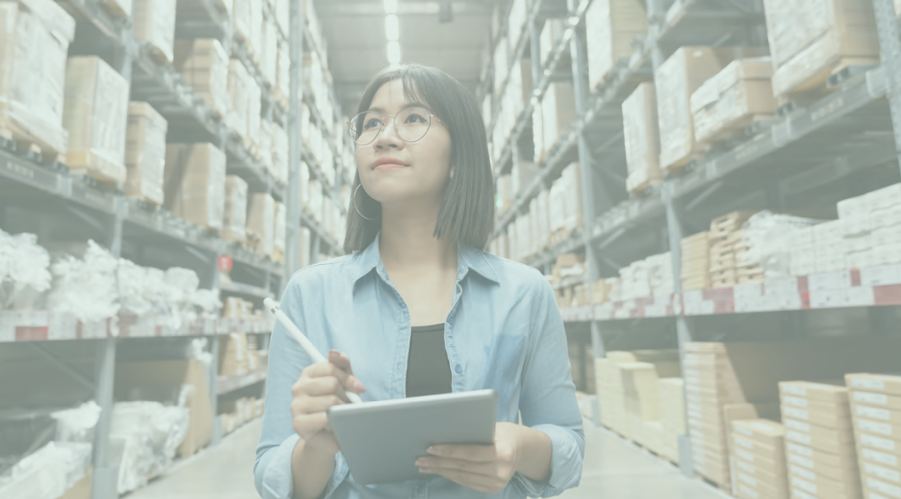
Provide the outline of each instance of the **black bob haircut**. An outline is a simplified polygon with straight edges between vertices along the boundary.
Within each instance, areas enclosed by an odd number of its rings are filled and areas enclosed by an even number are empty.
[[[487,136],[479,108],[472,94],[458,81],[439,69],[417,64],[405,64],[398,67],[390,67],[379,72],[367,86],[361,98],[357,113],[368,110],[377,91],[385,84],[394,80],[401,80],[407,100],[421,102],[428,106],[449,131],[451,146],[450,162],[454,167],[454,176],[447,182],[434,233],[435,237],[462,243],[484,251],[492,234],[495,214],[495,190],[487,143]],[[359,173],[355,173],[348,210],[344,252],[349,253],[365,250],[373,241],[381,228],[381,204],[373,199],[362,189],[356,190],[360,183]],[[357,208],[367,217],[376,220],[368,220],[357,213]]]

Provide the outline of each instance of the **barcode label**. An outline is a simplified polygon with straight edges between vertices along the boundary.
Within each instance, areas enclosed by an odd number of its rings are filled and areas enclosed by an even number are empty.
[[[789,416],[795,418],[806,420],[809,420],[809,415],[808,411],[801,409],[786,406],[782,408],[784,416]]]
[[[885,386],[883,381],[878,379],[860,378],[855,377],[851,379],[851,386],[855,388],[860,388],[876,390],[884,390]]]
[[[861,416],[869,417],[875,419],[886,421],[890,421],[891,417],[890,411],[883,409],[861,406],[856,406],[856,413]]]
[[[868,431],[882,435],[891,436],[893,433],[891,425],[882,423],[873,422],[865,420],[858,420],[858,425],[861,430]]]
[[[788,430],[790,431],[786,431],[786,438],[809,445],[810,445],[811,441],[810,436],[796,431]]]
[[[794,465],[790,465],[791,473],[807,480],[816,481],[816,474],[810,470]]]
[[[861,441],[864,445],[868,445],[879,449],[891,451],[896,451],[896,445],[893,440],[886,439],[870,435],[865,434],[861,434],[860,437]]]
[[[806,399],[792,396],[783,396],[783,402],[787,405],[791,405],[804,408],[808,408],[808,403]]]
[[[859,392],[855,391],[853,394],[855,400],[857,401],[881,405],[888,405],[888,396],[883,394],[874,393],[866,392]]]
[[[786,385],[781,388],[783,393],[787,393],[792,395],[805,396],[807,395],[807,390],[805,387],[793,385]]]
[[[865,463],[865,470],[868,474],[891,481],[901,483],[901,475],[896,471],[891,470],[869,463]]]
[[[811,428],[809,424],[803,422],[787,419],[784,422],[786,427],[809,433]]]
[[[862,454],[864,458],[880,463],[896,467],[899,467],[899,458],[893,455],[880,452],[864,447],[862,450]]]
[[[813,460],[799,455],[790,453],[788,456],[790,462],[792,463],[801,465],[811,469],[815,469],[815,464]]]
[[[790,442],[786,443],[789,452],[795,454],[810,458],[814,456],[813,450],[807,447]]]

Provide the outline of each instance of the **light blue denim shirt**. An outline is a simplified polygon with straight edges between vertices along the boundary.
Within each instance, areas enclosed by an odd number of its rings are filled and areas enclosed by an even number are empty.
[[[537,270],[460,244],[453,304],[445,324],[445,344],[452,372],[453,393],[491,388],[498,392],[497,422],[518,422],[549,435],[553,448],[550,480],[538,483],[517,473],[506,489],[492,498],[552,497],[580,483],[585,438],[572,380],[565,333],[552,288]],[[363,401],[404,398],[411,327],[409,310],[381,263],[378,237],[366,250],[305,268],[292,276],[280,306],[323,354],[334,348],[349,355],[355,374],[367,386]],[[292,387],[311,360],[280,324],[275,327],[271,340],[263,428],[254,470],[256,488],[264,499],[287,499],[293,496],[291,457],[299,438],[292,428]],[[490,497],[437,476],[400,483],[363,486],[355,482],[343,457],[339,451],[324,498],[469,498]]]

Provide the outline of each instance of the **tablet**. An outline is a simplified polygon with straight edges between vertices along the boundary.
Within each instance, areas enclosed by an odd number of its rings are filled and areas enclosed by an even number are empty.
[[[490,445],[494,442],[498,396],[494,390],[477,391],[335,406],[328,409],[328,419],[354,480],[363,485],[395,482],[428,477],[419,473],[415,460],[427,454],[428,447],[435,444]]]

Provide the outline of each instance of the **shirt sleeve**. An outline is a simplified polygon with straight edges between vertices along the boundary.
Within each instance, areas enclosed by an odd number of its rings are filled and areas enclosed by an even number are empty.
[[[255,486],[262,499],[292,499],[293,493],[292,455],[300,438],[293,429],[290,405],[292,401],[292,387],[299,378],[303,369],[311,364],[312,360],[281,324],[276,322],[270,342],[269,360],[262,431],[254,468]],[[299,274],[295,274],[287,287],[281,303],[282,310],[301,330],[305,331],[300,289],[298,282]],[[348,474],[348,466],[339,452],[335,459],[335,466],[323,497],[328,499]]]
[[[513,483],[521,492],[530,497],[553,497],[580,483],[584,453],[584,435],[583,422],[576,398],[563,322],[551,288],[546,282],[542,282],[535,301],[529,350],[524,367],[520,405],[521,420],[524,425],[547,434],[552,443],[551,476],[546,482],[537,482],[518,473],[514,475]]]

